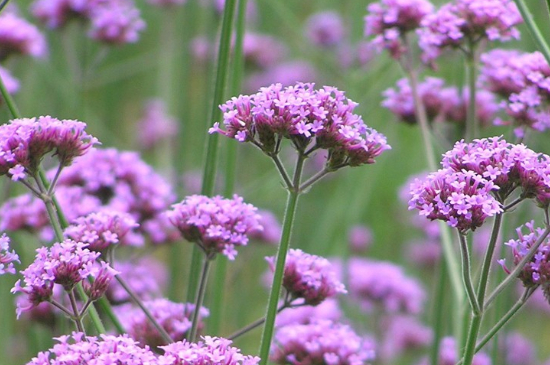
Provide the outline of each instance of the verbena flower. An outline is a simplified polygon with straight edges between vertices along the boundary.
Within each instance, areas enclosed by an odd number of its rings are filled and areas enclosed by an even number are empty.
[[[11,55],[27,55],[38,58],[46,57],[47,52],[47,46],[45,37],[40,32],[38,28],[19,16],[14,11],[3,11],[0,17],[0,61],[3,61]]]
[[[259,363],[260,358],[241,354],[240,349],[230,346],[233,342],[223,338],[203,336],[201,341],[195,343],[184,341],[177,342],[161,347],[165,352],[163,356],[159,356],[158,365],[199,365],[205,364],[214,365],[255,365]]]
[[[453,365],[457,363],[460,358],[457,349],[456,340],[451,337],[444,337],[441,341],[437,365]],[[492,365],[491,359],[486,353],[481,352],[476,354],[473,358],[472,365]],[[418,365],[427,365],[430,363],[428,358],[425,358],[419,362]]]
[[[275,324],[278,327],[289,325],[308,324],[320,320],[329,320],[335,322],[342,320],[342,312],[337,299],[333,297],[332,298],[328,298],[316,306],[304,305],[295,307],[287,308],[277,314]]]
[[[340,43],[344,38],[346,31],[344,27],[344,23],[342,17],[336,11],[323,11],[311,15],[306,21],[306,28],[305,33],[312,44],[323,47],[331,47]]]
[[[179,238],[179,234],[169,222],[164,212],[174,200],[175,195],[169,183],[140,158],[138,153],[126,151],[119,151],[111,147],[110,149],[95,149],[64,170],[58,181],[58,187],[80,187],[82,196],[90,196],[100,200],[102,209],[109,209],[130,214],[135,221],[140,225],[137,231],[147,238],[154,244],[161,244],[175,241]]]
[[[500,337],[499,346],[499,350],[504,356],[507,365],[535,365],[540,363],[537,358],[536,353],[535,343],[520,333],[516,331],[505,333],[503,337]]]
[[[434,8],[432,4],[426,0],[383,0],[379,2],[371,3],[367,8],[369,14],[365,18],[365,35],[374,37],[372,42],[376,45],[378,49],[387,49],[393,58],[400,58],[406,48],[403,39],[407,33],[419,27],[420,23],[424,17],[433,12]]]
[[[270,358],[274,363],[283,365],[318,364],[361,365],[375,359],[374,345],[371,340],[358,336],[349,326],[325,320],[320,320],[313,323],[303,325],[301,324],[283,326],[277,329],[275,335],[275,346],[273,346]]]
[[[468,50],[468,42],[476,43],[483,39],[506,41],[519,38],[519,32],[515,26],[522,22],[522,18],[513,0],[458,0],[444,5],[437,11],[426,16],[421,22],[421,26],[418,30],[419,38],[419,44],[423,51],[423,57],[425,61],[430,62],[439,56],[442,49],[447,48],[462,48]]]
[[[68,226],[64,232],[64,236],[75,241],[86,243],[89,250],[102,252],[120,243],[122,244],[125,236],[133,229],[139,226],[130,215],[126,213],[122,213],[110,210],[106,210],[95,213],[92,213],[84,217],[79,217]]]
[[[107,289],[108,284],[116,272],[105,263],[99,264],[95,262],[100,254],[89,250],[84,243],[66,240],[60,243],[55,243],[50,247],[41,247],[36,250],[37,254],[33,263],[26,269],[22,271],[23,281],[18,280],[10,292],[15,293],[20,292],[26,295],[27,301],[18,303],[17,312],[18,318],[23,311],[28,310],[44,301],[48,301],[52,297],[54,284],[60,285],[67,291],[71,290],[79,283],[83,282],[85,290],[92,300],[99,298]],[[92,284],[88,283],[89,278],[94,279]]]
[[[271,35],[250,32],[246,32],[243,39],[242,51],[246,66],[253,69],[266,69],[280,63],[284,58],[287,52],[285,44]]]
[[[143,117],[139,120],[137,130],[138,134],[137,137],[139,145],[146,149],[150,149],[164,142],[167,142],[178,134],[178,123],[176,119],[167,114],[166,105],[161,99],[152,99],[146,103]]]
[[[191,321],[195,306],[190,303],[176,303],[162,298],[143,302],[144,306],[148,309],[159,325],[163,327],[174,341],[180,341],[185,339],[192,325]],[[158,346],[167,345],[165,341],[140,308],[129,304],[115,307],[115,311],[127,333],[142,346],[146,345],[155,350]],[[201,307],[199,313],[199,323],[198,327],[199,333],[204,326],[203,320],[209,315],[209,311],[205,308]]]
[[[71,19],[78,19],[85,20],[88,18],[90,10],[96,3],[96,1],[68,0],[36,0],[31,5],[31,13],[42,22],[50,29],[56,29],[65,26]]]
[[[117,44],[134,43],[138,41],[140,32],[145,28],[146,24],[140,16],[140,12],[131,1],[112,1],[104,4],[100,3],[90,10],[90,14],[91,26],[89,32],[89,36],[93,39],[109,44]]]
[[[426,179],[413,182],[410,188],[411,198],[409,202],[409,210],[417,209],[420,215],[432,220],[438,219],[444,221],[450,226],[457,229],[463,233],[480,227],[487,218],[497,215],[503,211],[501,205],[491,193],[499,188],[493,182],[472,171],[464,170],[457,172],[447,168],[430,174]]]
[[[279,243],[282,231],[281,223],[279,221],[276,215],[270,211],[264,210],[259,210],[258,213],[261,217],[262,229],[254,230],[249,233],[249,237],[254,240],[269,244],[274,244],[274,245]]]
[[[366,252],[372,243],[373,237],[372,232],[370,228],[366,226],[358,224],[351,227],[348,231],[348,240],[349,246],[352,252],[357,253],[362,253]]]
[[[7,175],[16,181],[25,178],[28,173],[36,174],[40,162],[47,153],[53,152],[63,166],[69,166],[75,157],[84,155],[98,140],[85,132],[86,124],[75,120],[59,120],[46,115],[31,119],[15,119],[6,124],[0,126],[0,175]]]
[[[0,237],[0,275],[7,274],[5,273],[15,274],[14,262],[20,263],[19,257],[14,250],[9,251],[10,238],[4,233]]]
[[[74,332],[70,335],[66,335],[55,338],[58,343],[48,350],[40,353],[30,361],[26,365],[55,365],[76,364],[98,365],[111,364],[124,365],[147,364],[159,364],[157,357],[147,348],[140,347],[138,343],[126,335],[116,336],[103,334],[98,337],[86,336],[82,333],[78,332]]]
[[[268,154],[276,153],[281,139],[288,137],[296,148],[303,151],[314,142],[313,149],[325,149],[329,151],[328,165],[333,169],[348,165],[353,166],[374,163],[374,159],[384,151],[390,148],[384,136],[373,129],[366,126],[359,115],[353,113],[356,103],[345,97],[344,93],[333,87],[326,87],[315,91],[313,84],[296,83],[298,84],[284,88],[280,83],[261,89],[256,95],[243,95],[233,98],[220,107],[224,111],[224,131],[217,122],[208,132],[219,133],[242,142],[251,142]]]
[[[518,275],[518,277],[523,283],[525,287],[541,286],[548,301],[550,290],[550,243],[547,238],[537,250],[531,261],[525,265]],[[513,264],[516,265],[525,257],[530,249],[544,232],[543,228],[535,228],[534,221],[530,221],[523,226],[516,229],[518,239],[510,240],[504,244],[511,248],[513,259]],[[505,264],[505,260],[503,259],[498,261],[503,267],[505,271],[509,273],[510,271]],[[523,233],[523,227],[527,228],[527,233]]]
[[[431,344],[433,336],[432,329],[423,324],[414,316],[399,315],[390,317],[382,323],[383,339],[380,345],[379,357],[385,360],[386,364],[394,360],[408,351],[425,348]]]
[[[178,228],[185,239],[199,245],[210,259],[215,253],[222,253],[232,261],[237,254],[235,246],[245,246],[248,242],[248,234],[252,231],[256,231],[262,227],[260,223],[261,218],[257,213],[257,208],[244,202],[243,198],[236,195],[231,199],[226,199],[221,196],[208,197],[201,195],[192,195],[187,197],[181,202],[172,206],[172,210],[166,213],[174,226]]]
[[[490,138],[477,139],[470,143],[462,141],[456,142],[453,149],[443,154],[442,166],[447,169],[451,169],[459,174],[463,171],[470,171],[492,182],[498,189],[491,192],[503,202],[516,188],[520,188],[522,198],[534,198],[540,206],[548,206],[550,199],[550,179],[548,175],[550,171],[550,157],[533,151],[522,144],[512,144],[507,142],[501,137],[492,137]]]
[[[291,86],[302,80],[314,80],[318,79],[318,73],[315,67],[312,63],[301,60],[296,61],[290,61],[282,62],[260,71],[251,73],[244,81],[245,86],[244,87],[247,93],[253,93],[268,84],[279,83],[284,86]]]
[[[145,301],[161,298],[164,290],[167,286],[168,276],[166,265],[156,260],[150,256],[145,256],[137,260],[127,261],[115,261],[113,265],[120,272],[120,276],[138,298]],[[110,302],[117,304],[131,302],[132,300],[127,291],[122,287],[118,281],[112,281],[106,293],[106,295]]]
[[[426,295],[424,289],[420,283],[415,279],[406,275],[401,267],[393,263],[381,261],[374,261],[361,258],[352,258],[343,269],[342,275],[346,275],[347,279],[349,294],[350,298],[358,303],[361,308],[368,312],[372,312],[376,310],[391,314],[398,313],[418,314],[422,311]]]
[[[346,293],[344,285],[337,279],[336,274],[330,262],[326,259],[319,256],[308,254],[299,249],[290,249],[287,254],[285,265],[282,285],[292,298],[303,298],[306,305],[317,305],[327,298],[332,297],[340,293]],[[275,271],[275,256],[266,258],[272,272]]]

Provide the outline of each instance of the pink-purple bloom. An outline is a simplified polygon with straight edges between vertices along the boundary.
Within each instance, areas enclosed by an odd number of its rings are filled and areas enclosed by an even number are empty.
[[[267,154],[277,153],[280,138],[288,138],[298,150],[305,151],[308,146],[314,149],[325,149],[329,151],[327,166],[331,169],[336,169],[347,165],[352,166],[374,163],[376,157],[389,148],[385,136],[366,126],[359,115],[353,113],[356,103],[345,97],[344,93],[333,87],[326,86],[316,91],[313,84],[296,83],[298,84],[284,88],[280,83],[262,89],[254,95],[242,95],[233,98],[220,107],[224,111],[224,131],[217,122],[209,133],[219,133],[242,142],[251,142]]]
[[[380,345],[379,356],[385,363],[389,363],[408,351],[425,348],[430,345],[433,337],[432,329],[423,324],[414,316],[397,315],[389,317],[383,324],[383,340]]]
[[[185,340],[177,342],[161,347],[165,353],[159,357],[158,365],[201,365],[205,364],[212,365],[255,365],[259,363],[260,358],[253,356],[243,355],[238,348],[231,346],[232,342],[228,339],[208,336],[203,336],[201,341],[197,343],[189,342]]]
[[[438,219],[444,221],[450,226],[457,229],[463,233],[480,227],[487,218],[497,215],[503,211],[501,205],[492,194],[499,187],[491,181],[472,171],[454,171],[448,168],[430,174],[423,180],[415,180],[410,187],[411,198],[409,202],[409,210],[417,209],[420,215],[432,220]]]
[[[163,298],[159,298],[151,301],[144,301],[143,304],[160,326],[162,326],[174,341],[180,341],[187,338],[186,336],[191,328],[191,321],[195,306],[190,303],[176,303]],[[148,346],[153,349],[167,344],[158,331],[152,324],[141,309],[130,304],[125,304],[120,306],[115,307],[115,312],[129,336],[139,342],[141,346]],[[201,331],[204,325],[203,320],[209,315],[209,311],[205,308],[201,307],[199,313],[199,321],[198,330]]]
[[[248,234],[261,228],[261,218],[257,213],[257,208],[244,202],[243,198],[235,195],[230,200],[219,196],[209,197],[201,195],[192,195],[187,197],[180,203],[173,205],[173,209],[167,213],[171,222],[181,233],[186,240],[198,244],[208,257],[212,258],[216,253],[221,253],[233,261],[237,253],[235,247],[247,245],[249,239]]]
[[[176,119],[169,115],[167,112],[165,103],[160,99],[153,99],[146,103],[143,117],[139,120],[137,129],[138,135],[138,144],[145,149],[150,149],[161,144],[168,141],[178,134],[178,123]]]
[[[275,83],[279,83],[284,86],[290,86],[305,80],[316,80],[318,77],[315,67],[309,62],[302,60],[293,60],[279,63],[268,68],[250,74],[245,81],[245,88],[246,92],[254,93],[255,92],[266,85],[269,85]]]
[[[428,63],[438,57],[444,48],[459,48],[464,47],[469,53],[468,42],[474,44],[483,39],[506,41],[519,38],[519,32],[515,26],[522,22],[522,18],[513,0],[460,0],[444,5],[437,11],[426,16],[421,22],[421,26],[418,30],[420,46],[424,52],[423,57]]]
[[[328,298],[336,295],[340,293],[346,293],[344,285],[337,279],[336,274],[330,262],[326,259],[319,256],[308,254],[299,249],[290,249],[287,254],[283,278],[283,286],[292,299],[303,298],[306,305],[316,305]],[[266,257],[271,270],[275,272],[275,257]]]
[[[112,1],[105,4],[100,4],[93,8],[90,13],[91,27],[88,34],[92,38],[108,44],[117,44],[134,43],[138,41],[140,32],[145,28],[145,23],[140,16],[140,11],[136,8],[134,4],[129,1]]]
[[[47,50],[46,39],[40,32],[38,28],[19,16],[13,11],[3,11],[0,17],[0,61],[3,61],[11,55],[28,55],[37,58],[42,58],[46,56]]]
[[[64,230],[64,236],[75,241],[86,243],[89,250],[103,252],[116,245],[124,243],[124,237],[133,229],[139,226],[129,214],[108,210],[95,212],[83,217],[79,217],[69,226]],[[134,243],[130,240],[129,244]]]
[[[342,311],[336,298],[332,297],[333,298],[328,298],[316,306],[307,305],[303,305],[287,308],[277,314],[275,323],[276,327],[280,327],[288,325],[309,324],[319,320],[329,320],[335,322],[342,320]]]
[[[309,324],[293,324],[277,328],[275,335],[275,341],[270,358],[274,363],[282,365],[320,364],[343,365],[362,365],[374,360],[375,354],[373,341],[359,336],[349,326],[326,320],[319,320]]]
[[[455,339],[451,337],[444,337],[441,341],[437,365],[454,365],[460,360],[459,353],[460,353],[457,349],[457,345]],[[472,365],[491,365],[492,363],[491,359],[486,353],[480,352],[474,356],[472,361]],[[425,358],[420,361],[418,365],[426,365],[430,364],[429,359]]]
[[[324,12],[319,12],[312,15],[307,19],[306,26],[306,34],[312,44],[323,47],[330,47],[339,44],[343,39],[346,33],[342,17],[336,11],[322,11]]]
[[[87,336],[83,333],[79,332],[74,332],[70,335],[66,335],[55,338],[57,342],[51,349],[40,353],[30,361],[26,365],[52,365],[75,364],[100,365],[110,364],[125,365],[148,364],[160,364],[154,353],[147,348],[140,347],[138,343],[126,335],[116,336],[103,334],[98,337]]]
[[[362,225],[353,225],[348,231],[348,242],[351,250],[355,253],[360,253],[365,252],[369,248],[372,243],[373,237],[371,229],[369,227]]]
[[[144,256],[136,260],[126,261],[115,261],[113,265],[120,274],[120,276],[136,296],[141,300],[147,301],[162,297],[163,290],[167,287],[168,275],[166,265],[156,260],[150,256]],[[126,303],[132,300],[127,291],[122,287],[118,281],[112,281],[106,293],[107,297],[111,303],[118,304]]]
[[[0,237],[0,275],[7,274],[5,273],[15,274],[14,262],[20,263],[19,257],[14,250],[9,251],[10,238],[4,233]]]
[[[17,311],[18,316],[24,311],[28,310],[42,302],[51,300],[54,285],[61,285],[66,292],[72,290],[78,283],[82,283],[87,294],[91,300],[96,300],[106,291],[109,283],[117,272],[104,262],[100,264],[95,262],[101,253],[89,251],[85,243],[66,240],[60,243],[55,243],[50,247],[41,247],[36,250],[37,254],[33,263],[26,269],[22,271],[23,281],[18,280],[12,289],[12,293],[22,292],[26,297],[26,302],[18,303]],[[88,279],[93,279],[93,283],[89,283]]]
[[[62,166],[69,166],[75,157],[84,155],[98,140],[85,132],[86,124],[75,120],[59,120],[46,115],[35,118],[14,119],[7,124],[0,126],[0,175],[6,175],[15,180],[21,180],[29,174],[36,174],[39,165],[43,157],[50,152],[54,153]]]

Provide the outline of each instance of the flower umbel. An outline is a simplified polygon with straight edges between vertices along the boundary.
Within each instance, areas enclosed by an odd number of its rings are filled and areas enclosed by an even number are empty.
[[[19,257],[14,250],[9,251],[9,246],[10,240],[8,236],[4,233],[0,238],[0,275],[7,274],[5,273],[15,274],[15,269],[13,263],[16,262],[20,263]]]

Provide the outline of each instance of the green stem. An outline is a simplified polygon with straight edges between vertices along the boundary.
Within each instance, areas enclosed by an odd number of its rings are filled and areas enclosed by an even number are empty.
[[[463,365],[471,365],[472,363],[473,357],[475,353],[475,349],[477,337],[481,326],[482,317],[482,313],[478,313],[473,315],[470,326],[466,343],[466,346],[464,350],[463,359]]]
[[[285,169],[277,154],[271,154],[270,156],[272,159],[280,175],[284,182],[287,189],[291,189],[292,187],[292,182]]]
[[[116,275],[115,277],[118,282],[124,289],[129,295],[135,304],[138,305],[150,322],[155,328],[159,333],[163,339],[167,344],[173,343],[174,341],[171,337],[162,326],[161,326],[148,309],[134,292],[131,288],[120,275]]]
[[[281,292],[286,256],[290,246],[290,238],[299,196],[300,188],[300,182],[304,159],[300,153],[295,169],[293,183],[293,187],[288,192],[287,200],[284,217],[281,238],[277,253],[274,276],[270,292],[266,314],[266,319],[262,335],[260,349],[260,365],[267,364],[274,328],[275,319],[277,312],[278,301]]]
[[[461,254],[462,260],[462,276],[464,285],[469,302],[474,315],[479,316],[481,312],[479,305],[479,302],[473,288],[471,277],[471,273],[470,256],[466,239],[465,235],[459,232],[458,234],[460,243]]]
[[[206,287],[211,261],[212,259],[207,256],[205,256],[203,264],[202,272],[200,277],[200,281],[195,301],[195,307],[193,312],[192,321],[192,326],[188,337],[188,341],[195,342],[196,340],[197,332],[200,319],[199,317],[200,309],[202,305],[204,300],[204,296],[206,292]]]
[[[8,107],[12,116],[12,117],[16,119],[21,118],[21,114],[11,95],[9,94],[1,77],[0,78],[0,92],[4,101]]]
[[[73,289],[71,289],[68,293],[71,306],[71,308],[73,312],[72,318],[79,332],[86,333],[82,322],[82,318],[80,317],[80,313],[78,309],[76,300]]]
[[[550,233],[550,226],[547,225],[546,228],[534,245],[530,248],[528,252],[523,258],[501,283],[497,286],[489,296],[486,301],[486,308],[490,305],[501,291],[505,289],[512,281],[517,279],[518,274],[524,269],[524,267],[533,257],[542,243]]]
[[[466,141],[471,141],[479,135],[476,113],[476,57],[475,44],[470,41],[469,47],[466,57],[466,64],[469,98],[467,110],[467,115],[465,137]]]
[[[219,45],[214,95],[210,118],[207,119],[210,125],[212,120],[217,120],[221,119],[221,112],[218,106],[223,103],[226,85],[229,72],[229,65],[231,37],[236,0],[226,0],[222,23],[222,28],[220,41]],[[207,148],[206,159],[204,165],[202,186],[201,193],[204,195],[212,195],[214,191],[215,176],[216,170],[218,150],[218,133],[210,134],[207,140]],[[197,286],[193,278],[199,276],[201,253],[198,247],[194,245],[190,272],[190,279],[187,294],[188,302],[196,297]]]
[[[233,340],[236,338],[241,336],[265,323],[266,319],[266,317],[262,317],[246,326],[240,329],[229,336],[226,339]],[[279,313],[283,310],[290,307],[290,303],[286,301],[277,309],[277,313]]]
[[[500,229],[502,221],[502,214],[498,214],[495,218],[491,235],[490,239],[482,266],[477,295],[479,309],[482,311],[484,310],[485,300],[485,295],[488,282],[488,278],[491,265],[493,260],[494,252]]]
[[[447,281],[447,269],[445,260],[441,260],[439,270],[439,274],[437,278],[436,289],[434,295],[434,307],[433,311],[434,315],[433,324],[433,334],[432,345],[430,351],[430,365],[438,365],[438,361],[440,345],[440,341],[443,333],[444,317],[445,308],[444,303]]]
[[[93,324],[96,330],[99,334],[103,334],[107,332],[95,307],[93,305],[89,307],[89,311],[88,312],[92,321]],[[88,298],[81,283],[79,283],[76,287],[81,300],[85,302],[89,299]],[[100,299],[104,299],[106,298],[102,298]]]
[[[514,0],[527,26],[539,49],[544,56],[547,62],[550,64],[550,48],[546,42],[545,38],[535,22],[532,15],[524,1],[525,0]]]

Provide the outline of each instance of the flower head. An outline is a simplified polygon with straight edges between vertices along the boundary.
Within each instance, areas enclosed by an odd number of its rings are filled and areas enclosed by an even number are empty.
[[[12,11],[4,11],[0,16],[0,61],[4,60],[13,54],[28,55],[38,58],[46,56],[47,51],[46,38],[39,32],[38,28],[25,20]]]
[[[35,174],[42,158],[48,153],[53,151],[63,166],[70,165],[75,157],[84,155],[98,140],[85,132],[86,124],[75,120],[59,120],[46,115],[31,119],[15,119],[6,124],[0,126],[0,175],[7,175],[13,178],[17,171],[18,180],[24,178],[27,173]]]
[[[14,250],[9,251],[9,246],[10,240],[8,236],[4,233],[0,238],[0,275],[7,274],[5,273],[15,274],[15,269],[13,263],[16,262],[20,263],[19,257]]]
[[[276,152],[278,138],[288,138],[298,150],[303,150],[314,141],[317,148],[326,149],[330,153],[327,163],[332,169],[348,165],[352,166],[374,163],[374,159],[384,151],[390,148],[384,136],[364,124],[360,116],[352,113],[357,104],[344,96],[344,93],[333,87],[325,87],[316,91],[313,84],[296,83],[298,84],[284,88],[280,83],[262,89],[256,94],[248,96],[244,95],[233,98],[221,106],[224,116],[225,131],[216,123],[209,133],[219,133],[242,142],[251,142],[268,154]]]
[[[167,114],[165,102],[159,99],[155,99],[147,102],[145,109],[143,118],[139,122],[137,130],[138,130],[138,143],[145,149],[150,149],[166,141],[169,141],[178,131],[178,124],[175,118],[172,117]]]
[[[473,172],[464,170],[457,172],[450,169],[442,169],[429,175],[423,180],[415,180],[410,187],[411,198],[409,202],[409,210],[417,209],[420,215],[432,220],[439,219],[462,232],[472,231],[481,226],[486,219],[502,212],[501,204],[490,194],[499,187],[492,182]]]
[[[319,320],[309,324],[297,324],[284,326],[277,329],[275,335],[275,345],[270,356],[271,361],[281,365],[320,364],[351,365],[365,364],[375,358],[374,346],[371,340],[359,337],[349,326],[326,320]]]
[[[240,349],[230,346],[232,341],[222,338],[205,336],[197,343],[188,342],[184,340],[160,347],[166,352],[159,359],[159,364],[166,365],[200,365],[204,364],[215,365],[256,365],[260,360],[260,358],[241,354]]]
[[[89,250],[84,243],[66,240],[60,243],[55,243],[50,247],[41,247],[36,250],[37,254],[33,263],[26,269],[21,271],[24,281],[18,280],[12,289],[12,293],[22,292],[26,295],[27,303],[18,303],[18,316],[24,311],[28,310],[42,302],[50,299],[53,293],[53,288],[55,284],[62,286],[66,291],[70,290],[79,283],[84,281],[84,286],[89,295],[93,296],[92,300],[96,299],[104,293],[115,272],[106,263],[98,264],[96,260],[100,254]],[[93,278],[95,284],[90,284],[86,279]]]
[[[33,358],[27,365],[55,365],[63,363],[95,365],[111,364],[124,365],[147,364],[158,364],[158,359],[147,347],[143,348],[139,346],[137,342],[125,335],[118,336],[106,335],[102,335],[99,337],[85,336],[83,333],[75,332],[70,335],[56,338],[58,342],[50,349],[44,352],[39,353],[37,357]]]
[[[145,28],[146,24],[140,16],[140,12],[130,1],[112,1],[95,7],[90,11],[91,28],[88,35],[92,38],[108,44],[116,44],[135,43],[139,38],[139,33]]]
[[[326,11],[322,12],[319,12],[312,15],[308,18],[306,25],[306,34],[311,42],[315,45],[323,47],[330,47],[339,44],[345,36],[345,30],[342,18],[337,12],[331,11]]]
[[[336,274],[328,260],[322,257],[308,254],[298,249],[290,249],[287,255],[283,278],[283,286],[290,295],[294,298],[303,298],[306,305],[317,305],[327,298],[332,297],[340,293],[346,293],[344,285],[336,278]],[[266,257],[271,270],[275,272],[275,257]]]
[[[172,224],[179,229],[185,239],[198,244],[209,257],[220,252],[233,261],[237,253],[235,249],[236,246],[245,246],[248,242],[248,233],[261,229],[260,216],[256,213],[257,208],[244,202],[242,198],[236,195],[231,199],[226,199],[221,196],[208,197],[201,195],[192,195],[187,197],[180,203],[173,205],[173,210],[166,212]]]
[[[190,303],[178,303],[172,302],[166,299],[157,299],[149,301],[142,302],[160,326],[162,326],[174,341],[180,341],[186,338],[188,332],[191,328],[191,321],[195,306]],[[151,323],[141,309],[130,304],[126,304],[121,306],[117,306],[115,310],[123,326],[129,335],[143,346],[147,345],[153,349],[166,344],[164,339],[160,335],[158,331]],[[203,326],[202,320],[209,315],[208,310],[202,306],[199,312],[199,332]]]

